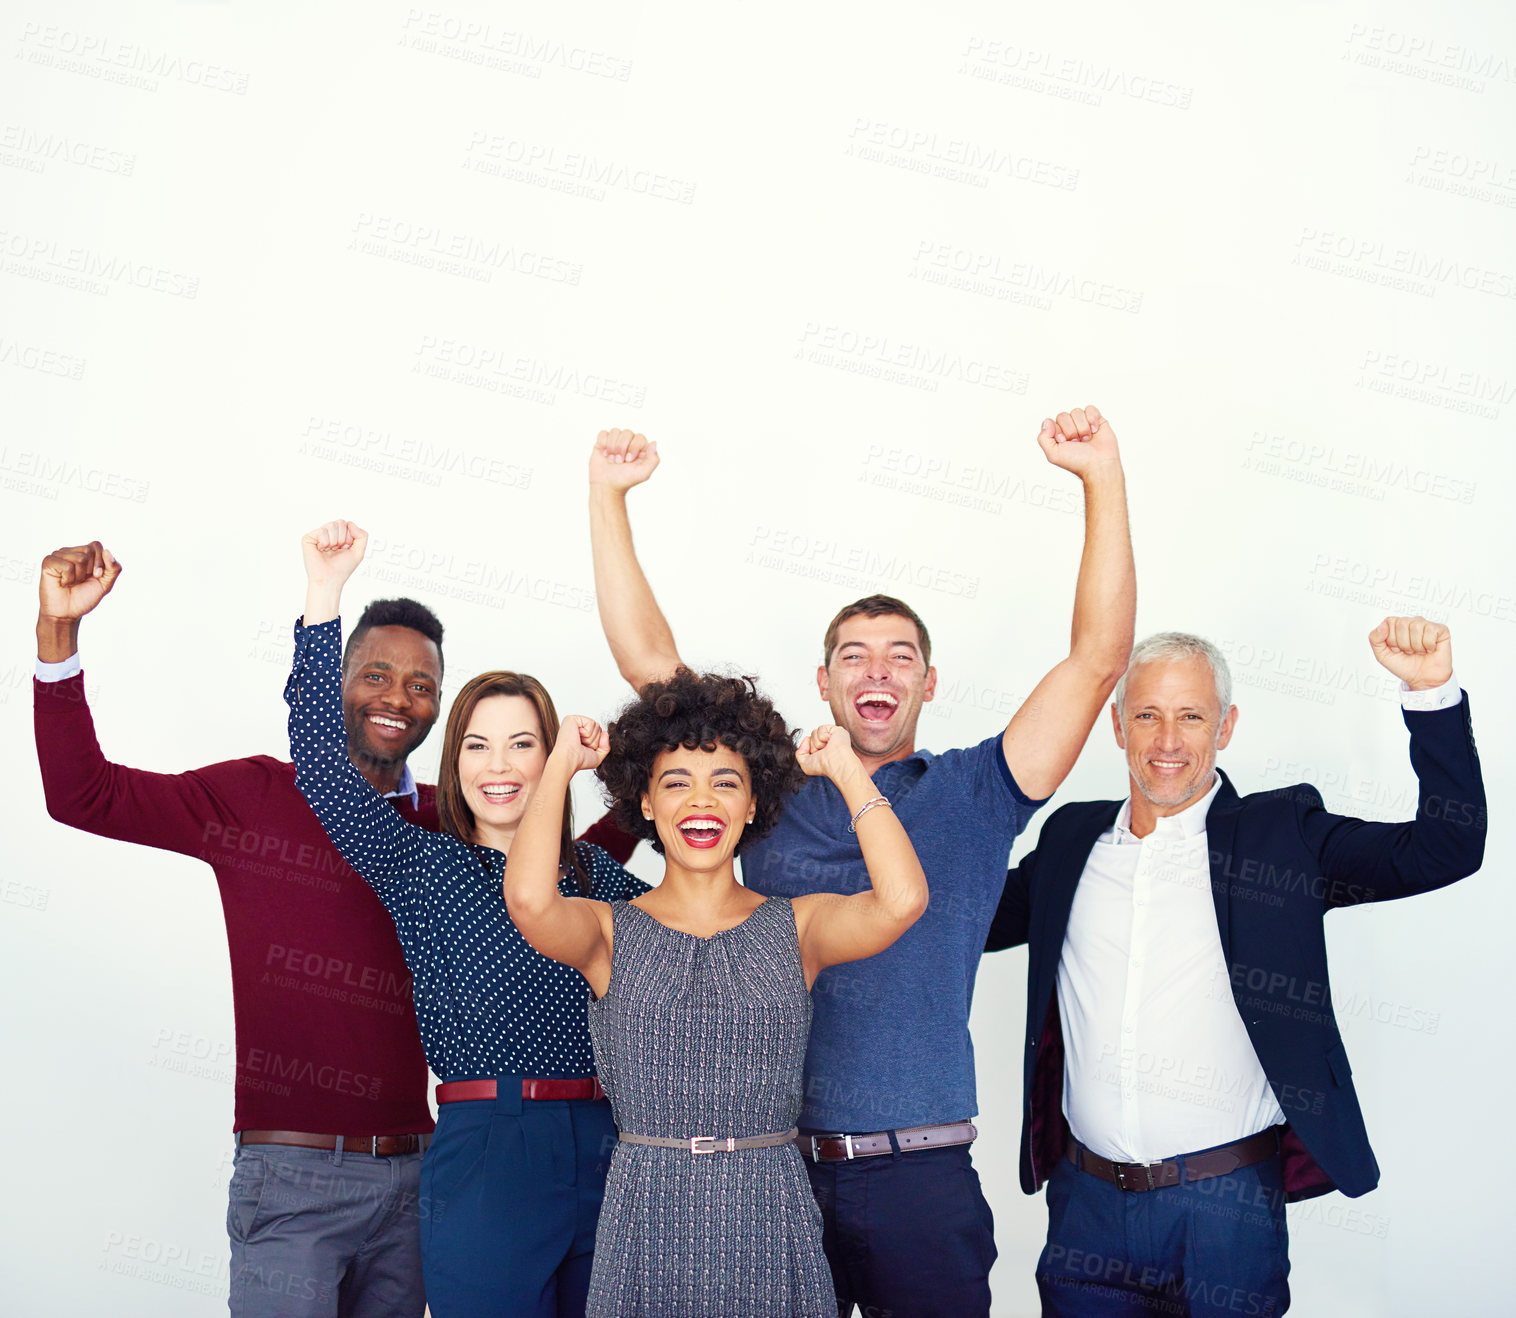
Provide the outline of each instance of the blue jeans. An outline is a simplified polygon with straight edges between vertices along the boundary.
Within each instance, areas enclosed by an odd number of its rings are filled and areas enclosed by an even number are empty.
[[[419,1242],[421,1153],[382,1158],[351,1150],[340,1153],[275,1145],[239,1145],[229,1188],[227,1227],[231,1248],[230,1312],[233,1318],[419,1318],[425,1308]]]
[[[1037,1267],[1037,1279],[1046,1318],[1133,1318],[1150,1315],[1166,1318],[1277,1318],[1289,1308],[1287,1233],[1281,1165],[1278,1156],[1228,1174],[1142,1192],[1126,1192],[1061,1158],[1047,1185],[1049,1235]]]
[[[422,1257],[431,1318],[583,1318],[605,1180],[617,1136],[608,1100],[522,1100],[519,1086],[501,1082],[498,1099],[447,1103],[440,1107],[437,1130],[422,1167]]]

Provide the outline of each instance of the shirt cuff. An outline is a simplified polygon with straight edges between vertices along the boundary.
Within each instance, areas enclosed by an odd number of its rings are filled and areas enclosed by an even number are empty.
[[[295,650],[294,667],[297,671],[303,666],[309,668],[325,666],[340,667],[341,655],[342,625],[340,617],[307,627],[301,618],[294,623]]]
[[[45,683],[58,683],[79,674],[82,670],[82,664],[77,651],[63,661],[57,662],[36,661],[35,675],[38,680]]]
[[[1420,712],[1430,712],[1454,707],[1461,702],[1461,687],[1454,673],[1447,682],[1435,688],[1413,691],[1404,681],[1400,683],[1402,708],[1406,710]]]

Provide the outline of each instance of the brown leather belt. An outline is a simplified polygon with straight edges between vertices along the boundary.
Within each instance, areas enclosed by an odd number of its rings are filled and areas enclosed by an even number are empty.
[[[894,1132],[882,1132],[858,1135],[802,1136],[796,1141],[802,1153],[817,1162],[831,1162],[892,1154],[894,1150],[889,1137],[893,1133],[901,1153],[925,1148],[967,1144],[977,1138],[977,1128],[969,1121],[898,1129]]]
[[[1278,1152],[1281,1127],[1275,1126],[1239,1141],[1202,1152],[1150,1163],[1119,1163],[1103,1158],[1087,1149],[1071,1138],[1066,1155],[1076,1167],[1130,1192],[1143,1192],[1179,1184],[1181,1180],[1196,1181],[1223,1175],[1264,1161]],[[1185,1174],[1181,1178],[1181,1160]]]
[[[603,1099],[604,1092],[597,1077],[567,1079],[549,1079],[523,1078],[521,1082],[521,1098],[528,1100],[546,1100]],[[461,1101],[493,1101],[497,1098],[498,1088],[496,1079],[475,1080],[440,1083],[434,1092],[438,1104]]]
[[[691,1137],[679,1138],[646,1136],[622,1131],[617,1133],[620,1141],[644,1146],[679,1149],[694,1154],[707,1154],[761,1148],[779,1147],[795,1141],[798,1131],[792,1128],[786,1131],[767,1135],[744,1137]]]
[[[265,1144],[335,1151],[341,1139],[343,1153],[368,1154],[377,1157],[389,1157],[424,1151],[430,1135],[411,1134],[385,1135],[337,1135],[271,1130],[245,1130],[238,1133],[239,1145]]]

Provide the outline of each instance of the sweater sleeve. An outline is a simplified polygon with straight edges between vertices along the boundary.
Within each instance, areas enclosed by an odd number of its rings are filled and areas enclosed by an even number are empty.
[[[57,682],[34,681],[34,731],[46,805],[51,818],[82,831],[209,860],[246,821],[258,819],[272,779],[256,759],[231,760],[173,775],[127,767],[107,760],[98,742],[81,673]]]
[[[341,621],[335,619],[309,627],[297,622],[293,666],[284,694],[290,709],[288,725],[292,757],[297,771],[296,784],[342,857],[372,887],[398,924],[407,924],[418,901],[424,851],[438,836],[403,819],[361,774],[349,756],[341,705]]]

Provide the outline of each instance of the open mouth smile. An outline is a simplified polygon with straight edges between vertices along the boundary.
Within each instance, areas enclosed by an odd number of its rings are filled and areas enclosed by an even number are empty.
[[[891,718],[898,707],[899,701],[894,695],[884,690],[872,689],[863,692],[855,698],[854,705],[856,710],[865,721],[876,722],[884,722]]]
[[[480,784],[479,789],[485,800],[491,804],[506,804],[516,799],[522,788],[522,784],[511,782]]]
[[[371,714],[366,717],[367,726],[380,737],[386,740],[398,740],[408,733],[410,725],[409,721],[386,715]]]
[[[710,849],[717,845],[726,831],[726,824],[717,817],[708,815],[694,815],[680,821],[677,825],[686,844],[697,849]]]

